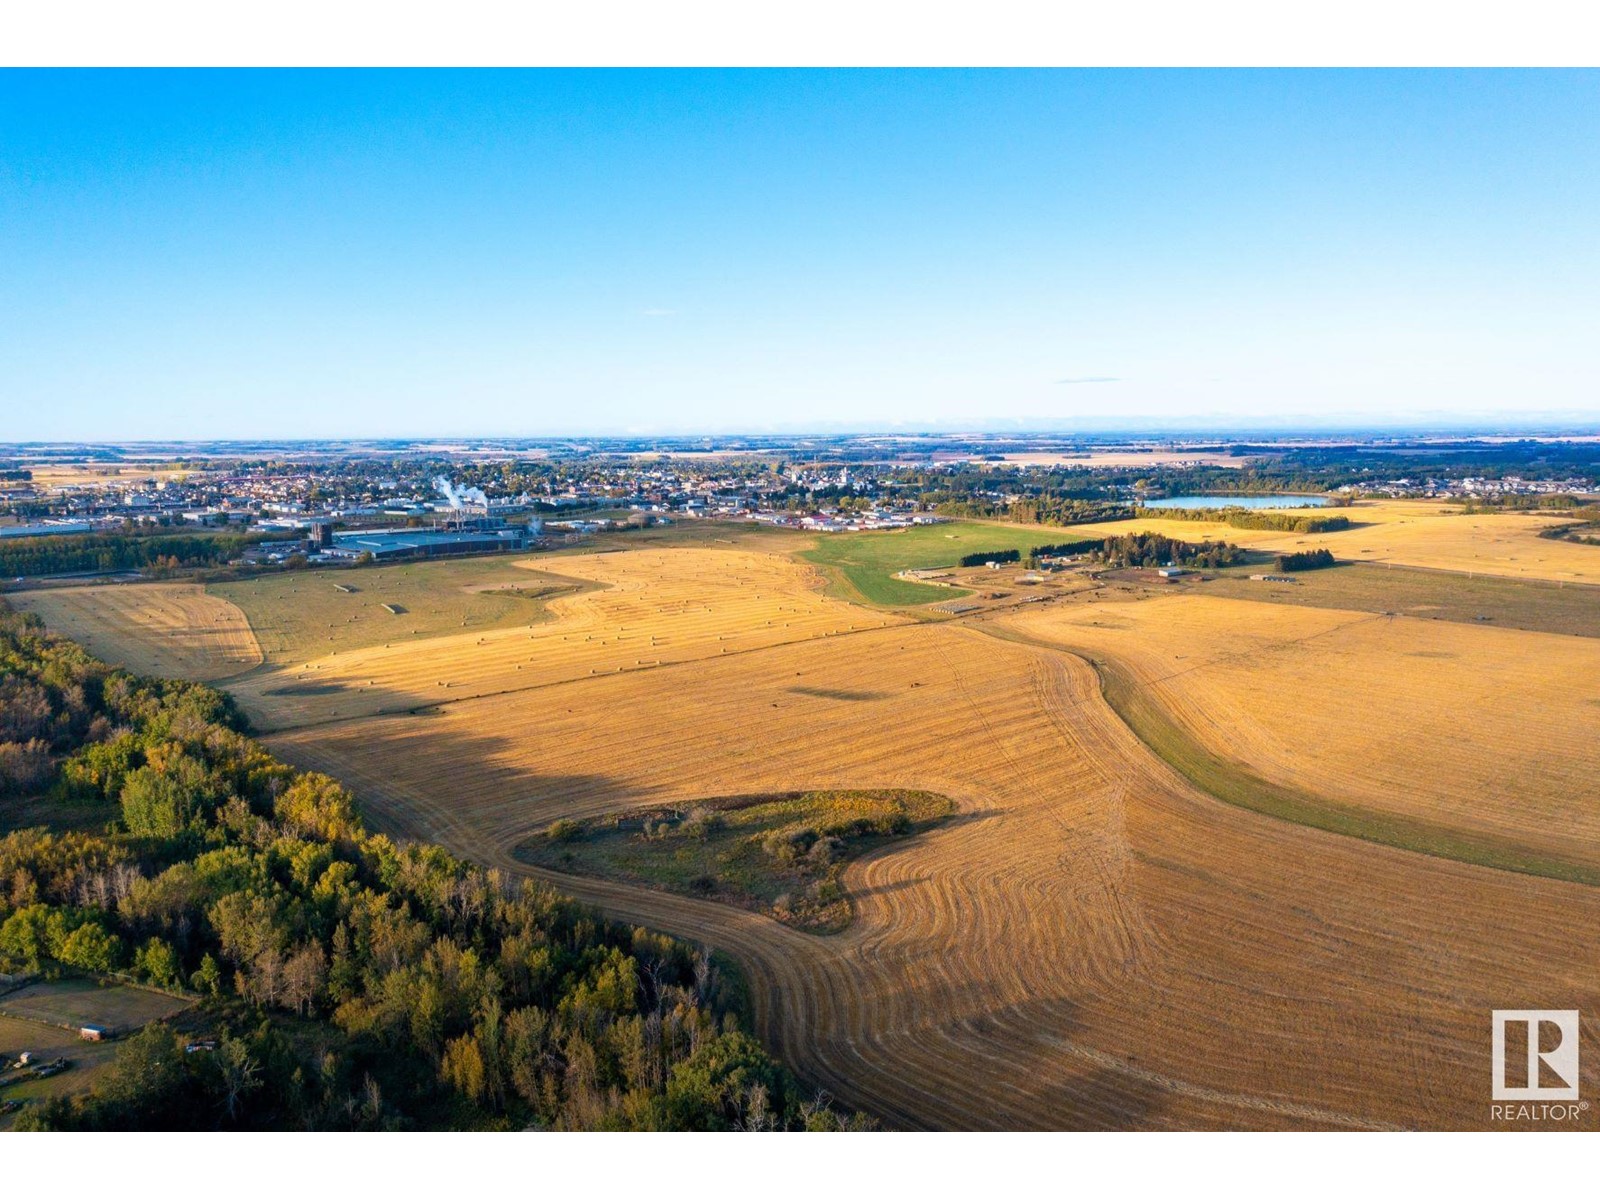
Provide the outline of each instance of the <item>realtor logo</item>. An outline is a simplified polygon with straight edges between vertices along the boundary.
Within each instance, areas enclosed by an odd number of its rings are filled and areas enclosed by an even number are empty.
[[[1579,1012],[1575,1010],[1493,1010],[1493,1101],[1576,1101],[1579,1096]],[[1526,1045],[1525,1086],[1507,1086],[1508,1027],[1512,1029],[1510,1044],[1514,1052]],[[1550,1049],[1540,1049],[1554,1042]]]

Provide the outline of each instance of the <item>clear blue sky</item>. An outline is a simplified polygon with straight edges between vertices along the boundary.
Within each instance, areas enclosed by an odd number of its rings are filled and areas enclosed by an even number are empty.
[[[935,425],[1385,421],[1600,412],[1600,72],[52,72],[0,71],[0,440],[491,434]]]

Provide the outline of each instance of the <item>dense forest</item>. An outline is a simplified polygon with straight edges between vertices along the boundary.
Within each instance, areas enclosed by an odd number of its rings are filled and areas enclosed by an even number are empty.
[[[264,535],[204,534],[179,535],[153,534],[90,534],[0,539],[0,578],[84,572],[102,572],[151,569],[160,570],[224,564],[236,558],[250,545],[263,540]]]
[[[184,1033],[157,1023],[126,1040],[90,1095],[44,1102],[19,1114],[19,1127],[37,1129],[367,1129],[410,1128],[700,1129],[859,1127],[813,1099],[739,1027],[727,982],[709,954],[667,937],[618,925],[549,889],[475,868],[430,845],[398,843],[364,831],[349,793],[330,778],[288,768],[249,738],[226,696],[202,685],[135,677],[109,667],[0,603],[0,815],[22,802],[104,814],[97,832],[19,829],[0,839],[0,971],[113,976],[199,997]],[[210,1053],[181,1053],[196,1027],[217,1041]]]

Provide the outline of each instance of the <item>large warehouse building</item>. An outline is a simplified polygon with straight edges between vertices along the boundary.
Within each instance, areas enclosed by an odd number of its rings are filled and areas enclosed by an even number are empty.
[[[334,534],[331,554],[345,559],[367,553],[380,560],[385,559],[490,553],[525,550],[529,544],[529,531],[520,527],[471,530],[417,529],[340,532]]]

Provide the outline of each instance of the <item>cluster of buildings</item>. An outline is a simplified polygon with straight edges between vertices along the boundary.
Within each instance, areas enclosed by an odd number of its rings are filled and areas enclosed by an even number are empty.
[[[1527,479],[1517,476],[1473,477],[1457,479],[1414,478],[1408,477],[1341,486],[1336,491],[1346,494],[1378,495],[1390,498],[1429,498],[1462,500],[1512,496],[1563,495],[1582,495],[1592,490],[1589,482],[1583,478],[1549,479]]]
[[[930,513],[907,510],[872,509],[858,512],[830,509],[800,514],[767,510],[757,510],[734,515],[743,519],[776,526],[785,526],[819,533],[834,533],[897,529],[941,523],[946,519]]]

